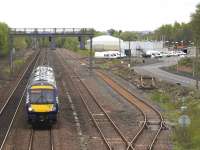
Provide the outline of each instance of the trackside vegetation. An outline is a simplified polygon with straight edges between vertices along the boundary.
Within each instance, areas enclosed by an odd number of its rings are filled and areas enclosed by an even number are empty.
[[[200,119],[199,117],[200,113],[200,96],[199,91],[195,91],[190,89],[182,88],[181,86],[181,88],[176,85],[169,85],[171,86],[166,86],[158,90],[158,89],[151,92],[150,91],[150,96],[152,100],[159,104],[163,111],[163,113],[172,126],[172,131],[171,135],[172,143],[173,150],[198,150],[200,146],[200,127],[199,129]],[[189,126],[185,127],[181,127],[179,123],[178,122],[179,117],[184,114],[188,115],[191,120],[191,124]],[[181,110],[181,106],[186,106],[187,108],[183,113]],[[184,103],[183,101],[184,98]]]
[[[8,54],[8,33],[9,33],[8,29],[8,25],[5,23],[0,22],[0,56],[4,56]]]
[[[8,36],[9,32],[9,26],[5,23],[0,22],[0,56],[5,56],[9,54],[9,36],[8,38],[9,34]],[[17,50],[21,50],[27,48],[29,45],[30,47],[30,39],[29,39],[26,37],[15,37],[13,41],[13,47]]]

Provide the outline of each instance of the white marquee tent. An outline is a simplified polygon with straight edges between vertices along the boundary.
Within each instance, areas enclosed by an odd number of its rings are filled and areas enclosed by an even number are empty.
[[[120,39],[109,35],[101,35],[103,36],[94,37],[92,41],[92,45],[94,50],[97,51],[101,51],[116,50],[118,51],[119,49],[119,44],[122,50],[123,44],[123,40]],[[87,40],[86,48],[87,46],[88,50],[90,45],[90,40]]]

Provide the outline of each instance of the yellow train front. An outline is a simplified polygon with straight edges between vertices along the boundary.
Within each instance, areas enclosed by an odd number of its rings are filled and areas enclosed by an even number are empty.
[[[32,74],[29,85],[27,89],[26,100],[26,105],[27,119],[30,124],[45,123],[55,123],[57,120],[57,114],[59,109],[58,104],[58,94],[54,75],[53,70],[51,67],[47,66],[40,66],[36,68]]]

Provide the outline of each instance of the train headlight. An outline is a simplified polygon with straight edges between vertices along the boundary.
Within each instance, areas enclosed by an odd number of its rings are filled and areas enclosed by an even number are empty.
[[[53,106],[52,111],[56,111],[57,109],[57,107],[55,106]]]
[[[28,111],[33,111],[32,107],[28,107]]]

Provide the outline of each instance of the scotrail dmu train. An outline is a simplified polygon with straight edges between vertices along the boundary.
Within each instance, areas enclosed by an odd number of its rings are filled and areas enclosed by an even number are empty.
[[[26,109],[28,122],[31,124],[40,123],[55,123],[57,120],[57,114],[59,109],[58,105],[58,93],[55,79],[54,72],[52,68],[48,66],[38,66],[32,73],[31,77],[30,78],[29,84],[27,88],[26,99]]]

